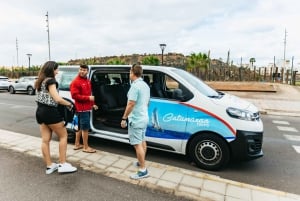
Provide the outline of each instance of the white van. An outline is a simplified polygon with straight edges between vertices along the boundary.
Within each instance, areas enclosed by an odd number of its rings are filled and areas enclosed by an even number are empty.
[[[263,156],[262,148],[263,134],[263,124],[258,109],[252,104],[238,97],[217,91],[211,88],[202,81],[196,77],[184,70],[172,67],[156,66],[143,66],[143,79],[149,85],[151,93],[151,98],[149,106],[149,119],[146,137],[148,147],[171,152],[188,155],[199,167],[208,170],[217,170],[223,167],[228,163],[230,159],[247,160],[258,158]],[[95,102],[100,108],[96,111],[92,111],[90,122],[91,126],[90,135],[96,137],[103,138],[126,143],[129,143],[127,129],[120,128],[120,123],[127,101],[127,93],[130,87],[129,71],[131,66],[127,65],[97,65],[93,66],[89,66],[89,75],[92,85],[92,92],[95,97]],[[71,100],[69,88],[69,84],[78,73],[79,66],[60,66],[57,77],[60,95]],[[75,134],[70,129],[70,134]]]

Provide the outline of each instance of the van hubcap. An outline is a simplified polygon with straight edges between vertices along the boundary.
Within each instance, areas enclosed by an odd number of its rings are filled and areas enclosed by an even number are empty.
[[[212,165],[212,164],[216,164],[221,158],[221,151],[219,146],[211,141],[204,141],[200,143],[197,149],[198,156],[200,160],[204,163]]]

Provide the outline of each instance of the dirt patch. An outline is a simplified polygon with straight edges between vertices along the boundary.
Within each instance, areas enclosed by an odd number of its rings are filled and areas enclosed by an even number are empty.
[[[257,82],[206,82],[208,85],[216,90],[221,91],[236,91],[255,92],[277,92],[277,89],[276,84],[271,83]]]

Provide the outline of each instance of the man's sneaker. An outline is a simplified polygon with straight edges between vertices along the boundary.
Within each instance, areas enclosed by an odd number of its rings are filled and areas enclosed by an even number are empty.
[[[77,170],[77,168],[72,166],[71,164],[64,162],[66,163],[60,164],[58,166],[58,173],[69,173],[76,172]]]
[[[138,161],[134,161],[133,164],[133,166],[138,167],[140,167],[140,165]]]
[[[130,176],[131,179],[137,179],[135,180],[140,179],[144,178],[149,177],[149,174],[147,169],[144,171],[140,171],[140,170],[136,173]]]
[[[54,163],[52,163],[51,166],[47,166],[46,170],[46,174],[50,174],[54,172],[58,169],[58,164]]]

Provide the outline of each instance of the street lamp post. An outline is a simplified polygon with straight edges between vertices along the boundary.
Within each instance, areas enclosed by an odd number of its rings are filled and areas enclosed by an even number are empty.
[[[161,54],[162,59],[161,57],[162,62],[161,62],[163,66],[163,57],[164,49],[166,48],[166,44],[159,44],[160,47],[162,51],[162,56]]]
[[[29,63],[29,67],[28,68],[30,72],[30,58],[32,55],[33,54],[28,54],[30,53],[26,54],[28,57]]]

